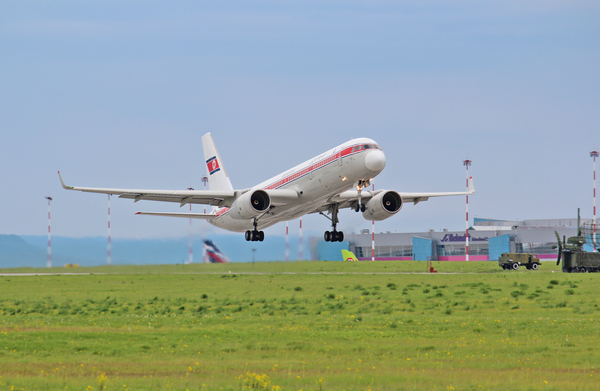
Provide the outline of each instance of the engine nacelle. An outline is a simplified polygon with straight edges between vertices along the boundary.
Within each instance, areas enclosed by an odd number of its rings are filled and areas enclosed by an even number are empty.
[[[245,193],[234,201],[229,212],[231,217],[235,219],[242,220],[251,219],[260,215],[269,209],[271,203],[269,195],[263,190],[257,189],[259,190],[252,190]]]
[[[366,205],[366,209],[362,216],[367,220],[372,221],[380,221],[388,218],[394,215],[401,209],[403,202],[401,196],[395,191],[383,191],[368,201]]]

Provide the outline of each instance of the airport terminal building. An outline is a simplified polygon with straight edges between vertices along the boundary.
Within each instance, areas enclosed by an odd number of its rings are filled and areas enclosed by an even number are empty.
[[[536,254],[541,260],[557,260],[557,250],[552,248],[557,244],[555,230],[563,238],[577,235],[577,218],[513,221],[475,218],[474,225],[469,228],[469,261],[496,261],[502,253],[509,252]],[[465,261],[465,231],[431,230],[429,232],[411,233],[375,233],[375,260],[418,260]],[[372,234],[368,229],[359,234],[347,234],[345,246],[353,252],[359,260],[371,260],[372,252]],[[332,260],[342,257],[338,248],[337,254],[331,251],[323,251],[319,258]],[[591,219],[582,219],[581,224],[591,224]],[[593,247],[585,245],[587,250],[591,251]]]

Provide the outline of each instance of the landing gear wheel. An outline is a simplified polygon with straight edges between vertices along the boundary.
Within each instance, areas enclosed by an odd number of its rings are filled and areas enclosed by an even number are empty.
[[[327,242],[342,242],[344,238],[343,232],[339,232],[335,229],[339,221],[338,219],[339,205],[335,203],[332,207],[332,217],[330,218],[321,212],[319,213],[331,220],[333,231],[324,231],[324,240]],[[361,204],[357,203],[352,206],[352,208],[357,211],[365,206]]]
[[[353,208],[355,212],[359,212],[361,208],[361,205],[357,203],[356,203]]]
[[[366,210],[366,204],[361,204],[361,208],[360,206],[361,212],[365,212]]]
[[[519,264],[517,263],[513,263],[512,265],[512,269],[514,270],[518,270],[519,266]]]
[[[249,230],[245,232],[245,240],[247,241],[251,241],[252,239],[252,231],[249,231]]]
[[[537,270],[539,266],[537,263],[533,263],[531,267],[532,267],[533,270]]]
[[[258,231],[257,240],[261,242],[264,240],[264,231]]]

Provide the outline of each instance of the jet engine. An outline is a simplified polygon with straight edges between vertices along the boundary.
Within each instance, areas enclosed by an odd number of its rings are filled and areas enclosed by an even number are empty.
[[[403,202],[401,196],[395,191],[383,191],[369,200],[366,205],[366,209],[363,213],[363,217],[367,220],[372,221],[380,221],[388,218],[394,215],[401,209]]]
[[[251,190],[245,193],[235,200],[230,208],[230,214],[232,218],[239,220],[247,220],[259,216],[269,209],[271,203],[269,195],[263,190],[258,189],[256,190]]]

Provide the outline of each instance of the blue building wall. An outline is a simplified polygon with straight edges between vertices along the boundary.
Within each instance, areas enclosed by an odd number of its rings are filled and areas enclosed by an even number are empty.
[[[510,252],[510,234],[503,235],[489,238],[489,260],[498,260],[502,253]]]
[[[413,255],[413,260],[418,260],[425,261],[432,258],[433,252],[433,240],[431,239],[422,238],[416,237],[412,237]]]
[[[317,250],[321,261],[327,260],[328,261],[344,261],[341,251],[342,249],[349,250],[349,242],[330,242],[320,241],[317,246]]]

